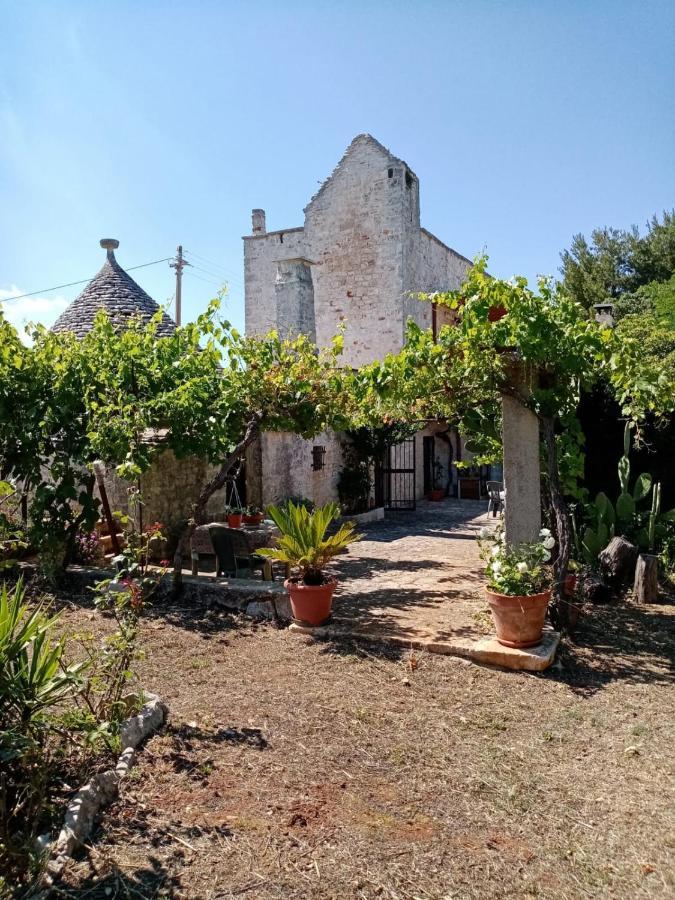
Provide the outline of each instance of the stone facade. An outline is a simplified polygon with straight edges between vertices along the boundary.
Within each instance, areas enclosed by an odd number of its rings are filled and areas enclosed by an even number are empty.
[[[164,451],[135,484],[118,477],[111,468],[106,471],[105,480],[106,491],[112,509],[129,515],[129,489],[140,489],[142,501],[141,521],[137,507],[134,511],[137,526],[161,522],[165,527],[166,537],[175,539],[179,530],[192,514],[193,507],[203,486],[215,473],[217,469],[206,461],[194,457],[178,460],[171,451]],[[225,491],[221,490],[212,496],[207,505],[207,514],[213,517],[223,513],[225,505]]]
[[[408,318],[423,327],[440,326],[448,320],[448,310],[438,310],[407,295],[411,292],[456,289],[461,283],[471,263],[420,226],[419,181],[408,165],[367,134],[356,136],[337,166],[305,209],[303,227],[266,232],[264,211],[253,210],[253,233],[244,238],[246,334],[261,335],[274,328],[284,336],[302,332],[313,336],[319,346],[327,346],[342,321],[345,325],[343,364],[356,367],[402,349]],[[249,494],[284,496],[299,493],[318,502],[335,498],[340,464],[340,442],[336,437],[322,436],[311,443],[286,435],[265,436],[259,448],[255,474],[249,478]],[[326,467],[319,473],[311,469],[311,444],[326,446]],[[422,453],[417,453],[416,492],[423,496]],[[251,482],[262,478],[261,488]]]

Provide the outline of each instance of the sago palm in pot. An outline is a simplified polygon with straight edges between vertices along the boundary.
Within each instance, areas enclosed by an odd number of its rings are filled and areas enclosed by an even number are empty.
[[[286,580],[294,618],[301,623],[312,625],[321,625],[330,617],[333,594],[337,583],[335,578],[326,574],[325,568],[335,556],[343,552],[352,543],[361,538],[352,522],[343,523],[333,535],[327,535],[328,526],[341,515],[338,503],[330,503],[311,511],[290,501],[282,506],[269,506],[268,513],[281,532],[275,547],[258,549],[257,554],[289,565],[298,571],[297,575]]]

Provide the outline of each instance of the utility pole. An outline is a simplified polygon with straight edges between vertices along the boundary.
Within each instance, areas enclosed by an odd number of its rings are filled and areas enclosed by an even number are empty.
[[[169,266],[176,270],[175,310],[175,321],[177,325],[181,325],[181,311],[182,289],[182,271],[184,267],[191,265],[183,257],[183,249],[181,244],[177,248],[177,253],[175,259],[169,262]]]

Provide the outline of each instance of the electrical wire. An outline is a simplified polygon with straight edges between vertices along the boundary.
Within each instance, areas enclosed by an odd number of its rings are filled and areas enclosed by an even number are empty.
[[[40,294],[48,293],[57,290],[90,282],[95,276],[78,281],[60,285],[49,288],[26,293],[14,296],[4,298],[3,302],[11,301]],[[165,258],[127,268],[126,271],[130,271],[154,265],[171,260],[174,257]]]
[[[189,270],[184,270],[184,274],[189,274],[190,277],[195,278],[205,283],[221,288],[224,286],[223,282],[218,282],[207,279],[193,272],[187,271]]]
[[[184,253],[202,261],[214,269],[223,271],[233,278],[241,281],[239,274],[235,273],[222,265],[206,258],[189,250],[184,250]]]

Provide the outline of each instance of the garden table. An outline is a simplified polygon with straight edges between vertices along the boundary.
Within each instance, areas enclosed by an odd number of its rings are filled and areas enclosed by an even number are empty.
[[[191,543],[192,575],[198,575],[200,556],[216,556],[211,539],[209,528],[213,525],[223,526],[224,522],[211,522],[197,527],[192,537]],[[264,523],[259,526],[243,526],[237,530],[245,535],[251,554],[263,547],[268,547],[274,545],[274,540],[279,534],[278,528],[272,523]],[[265,580],[271,580],[271,576]]]

